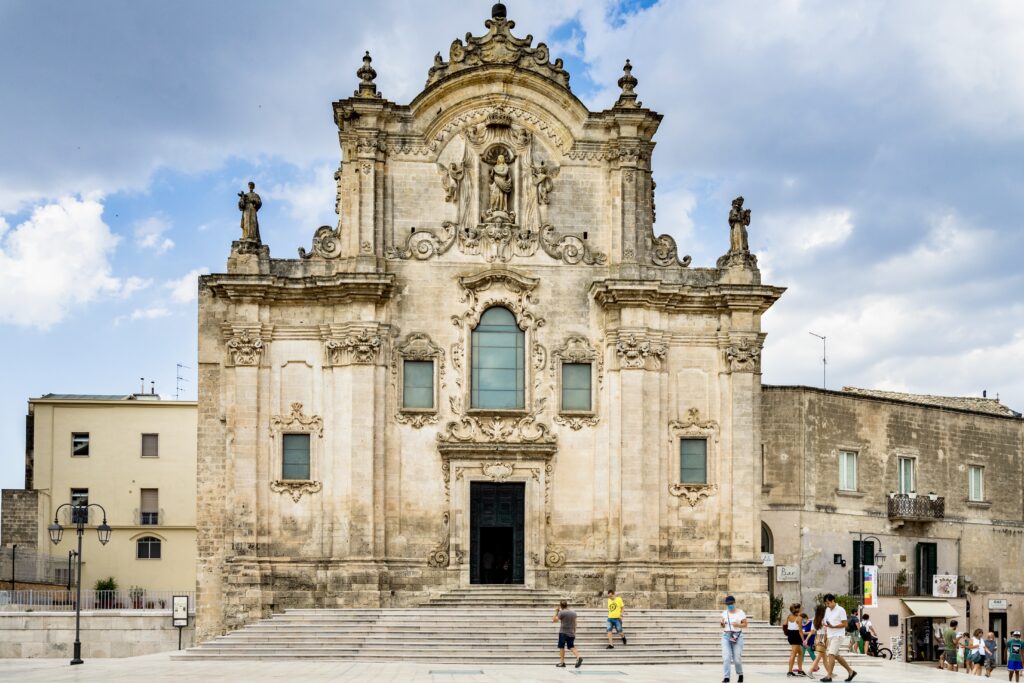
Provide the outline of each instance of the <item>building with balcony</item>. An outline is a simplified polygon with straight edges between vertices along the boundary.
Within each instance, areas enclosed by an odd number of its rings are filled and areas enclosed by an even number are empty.
[[[121,589],[136,586],[153,591],[194,590],[196,578],[196,402],[167,401],[154,394],[108,395],[49,394],[29,401],[26,423],[25,489],[3,490],[0,543],[6,550],[17,543],[19,556],[39,558],[35,564],[49,568],[44,573],[27,571],[28,565],[19,560],[19,587],[28,588],[33,583],[66,584],[68,554],[78,546],[74,526],[80,511],[59,507],[65,503],[98,503],[104,508],[113,531],[109,543],[102,547],[93,528],[102,521],[102,513],[95,507],[88,508],[83,546],[82,587],[89,590],[98,579],[113,577]],[[46,529],[56,518],[65,530],[60,544],[52,545]]]
[[[871,618],[882,639],[902,637],[903,651],[912,658],[930,658],[934,653],[930,633],[955,614],[961,626],[1001,632],[1024,623],[1024,481],[1024,423],[1020,415],[993,399],[924,396],[848,388],[837,392],[798,386],[764,386],[762,394],[763,429],[761,499],[762,547],[773,554],[775,569],[768,569],[771,593],[811,608],[820,593],[862,595],[862,565],[878,565],[879,604]]]

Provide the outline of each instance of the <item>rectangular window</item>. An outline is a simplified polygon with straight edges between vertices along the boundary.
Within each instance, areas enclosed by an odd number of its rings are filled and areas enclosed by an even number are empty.
[[[915,459],[910,457],[898,457],[898,493],[903,494],[916,493],[915,471],[914,471]]]
[[[89,433],[72,433],[72,456],[89,456]]]
[[[141,457],[158,457],[158,434],[142,434],[142,442]]]
[[[839,489],[846,491],[857,491],[857,453],[850,451],[839,451]]]
[[[680,456],[681,470],[680,481],[684,484],[707,484],[707,439],[681,439]]]
[[[140,492],[140,523],[143,525],[155,525],[159,523],[158,489],[152,488],[143,488]]]
[[[980,466],[969,466],[969,501],[981,502],[984,501],[983,476],[984,474],[984,468]]]
[[[73,507],[71,511],[71,523],[77,523],[81,520],[84,523],[88,523],[88,488],[73,488],[71,491],[71,499],[70,501],[72,506],[84,506],[81,508]]]
[[[592,408],[592,388],[591,384],[592,368],[591,363],[565,363],[561,365],[562,371],[561,411],[569,411],[590,412]]]
[[[283,457],[282,480],[310,480],[310,434],[283,434]]]
[[[403,408],[410,409],[434,409],[434,361],[424,361],[404,360],[403,365]]]

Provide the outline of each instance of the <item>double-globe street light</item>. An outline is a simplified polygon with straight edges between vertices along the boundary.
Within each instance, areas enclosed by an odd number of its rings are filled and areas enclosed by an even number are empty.
[[[60,543],[64,530],[57,519],[62,508],[69,507],[71,510],[71,519],[76,527],[78,540],[77,557],[77,594],[75,607],[76,611],[76,633],[73,656],[70,664],[75,665],[83,663],[81,656],[80,629],[82,542],[85,527],[88,520],[89,507],[97,507],[103,512],[103,522],[96,528],[100,543],[105,545],[109,542],[112,530],[107,521],[105,509],[101,505],[93,503],[83,505],[66,503],[56,508],[54,521],[48,528],[50,539],[55,545]]]

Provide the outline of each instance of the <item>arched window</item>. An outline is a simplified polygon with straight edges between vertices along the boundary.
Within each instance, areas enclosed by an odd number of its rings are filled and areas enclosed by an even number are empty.
[[[136,541],[137,551],[137,559],[161,559],[161,539],[150,536],[140,538]]]
[[[523,409],[525,405],[525,379],[524,375],[525,357],[525,334],[519,329],[514,316],[509,310],[501,307],[493,307],[484,312],[477,327],[472,331],[472,350],[471,407],[482,409]]]

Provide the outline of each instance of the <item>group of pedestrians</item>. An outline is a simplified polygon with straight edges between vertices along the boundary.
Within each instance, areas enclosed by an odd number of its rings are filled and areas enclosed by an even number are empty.
[[[996,665],[996,655],[998,648],[998,642],[994,632],[985,633],[979,628],[972,633],[967,631],[962,632],[957,630],[959,624],[957,620],[952,620],[942,634],[944,652],[939,664],[939,668],[955,672],[962,671],[970,675],[990,677]],[[1005,655],[1008,673],[1008,680],[1019,682],[1022,668],[1022,651],[1024,647],[1020,631],[1015,629],[1007,643]]]
[[[565,653],[567,649],[576,657],[575,668],[582,666],[583,659],[575,645],[577,614],[574,610],[569,609],[567,601],[563,600],[556,610],[552,621],[559,623],[558,647],[559,651],[559,662],[556,666],[560,668],[565,668]],[[621,640],[623,646],[627,645],[627,639],[622,624],[624,605],[622,598],[616,595],[614,590],[608,590],[607,595],[607,615],[606,630],[608,641],[607,649],[614,649],[613,636],[617,634]]]

